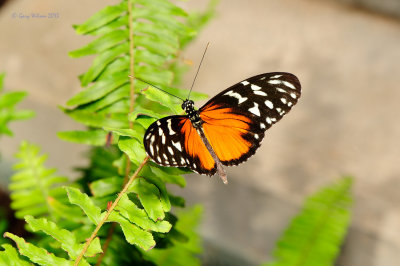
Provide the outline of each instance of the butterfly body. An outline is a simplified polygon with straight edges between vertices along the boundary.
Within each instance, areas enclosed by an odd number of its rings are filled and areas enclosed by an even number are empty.
[[[165,166],[188,167],[197,173],[211,175],[218,173],[222,180],[227,183],[225,172],[222,165],[230,166],[239,164],[245,161],[255,153],[264,137],[265,131],[289,112],[300,96],[301,90],[300,82],[294,75],[283,72],[261,74],[242,81],[219,93],[197,111],[192,100],[185,100],[181,105],[186,114],[165,117],[153,123],[147,130],[144,137],[144,143],[146,152],[156,163]]]

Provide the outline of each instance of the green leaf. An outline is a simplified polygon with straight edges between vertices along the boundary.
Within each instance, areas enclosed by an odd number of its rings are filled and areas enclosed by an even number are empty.
[[[350,208],[352,201],[352,196],[350,191],[352,183],[352,178],[344,178],[332,185],[322,189],[307,199],[300,213],[293,219],[288,227],[278,241],[274,253],[274,260],[266,265],[276,266],[285,265],[314,266],[334,265],[336,256],[338,255],[341,244],[346,234],[350,221]]]
[[[35,232],[40,230],[47,234],[51,236],[59,242],[61,243],[62,249],[69,253],[70,258],[76,259],[79,254],[80,250],[79,244],[76,241],[75,235],[67,230],[59,228],[55,223],[47,220],[46,218],[36,219],[29,215],[25,217],[26,222],[30,225],[31,229]]]
[[[82,208],[82,209],[92,222],[97,225],[101,220],[102,219],[101,210],[99,207],[97,207],[87,194],[83,193],[78,189],[70,187],[65,187],[66,190],[68,195],[69,201],[73,204],[77,205]]]
[[[89,69],[83,76],[81,80],[81,86],[87,86],[91,82],[95,80],[106,67],[109,64],[119,57],[121,54],[128,53],[129,49],[129,43],[124,43],[111,48],[106,50],[99,54],[94,60],[92,65]],[[121,72],[121,76],[125,78],[125,82],[129,81],[128,80],[128,71],[123,71],[125,72]]]
[[[171,167],[160,167],[157,165],[155,165],[151,167],[151,170],[154,175],[162,179],[162,181],[166,183],[170,183],[178,185],[181,187],[185,187],[186,185],[186,180],[180,175],[174,173],[173,170],[170,170]],[[181,173],[186,173],[182,171]]]
[[[154,185],[141,178],[137,178],[132,184],[128,190],[135,192],[138,196],[140,201],[148,215],[153,221],[163,220],[165,216],[164,211],[164,207],[160,200],[160,193],[157,187]]]
[[[157,118],[158,119],[163,117],[163,115],[160,115],[160,114],[149,109],[141,108],[136,108],[136,110],[132,112],[129,116],[129,120],[131,121],[135,121],[139,115],[145,115],[150,117]]]
[[[71,98],[67,103],[67,105],[72,106],[85,104],[99,99],[123,85],[128,82],[128,74],[124,73],[120,73],[109,78],[105,80],[99,81],[93,85],[80,92]]]
[[[113,6],[109,6],[105,8],[98,12],[89,19],[84,23],[80,25],[75,27],[77,35],[78,34],[86,34],[97,29],[98,28],[114,20],[119,17],[121,13],[126,12],[126,2],[121,2],[123,3]]]
[[[101,246],[100,239],[97,237],[93,239],[88,248],[86,252],[85,253],[85,257],[93,257],[97,255],[98,254],[103,252]],[[81,251],[83,248],[84,244],[81,244]]]
[[[15,248],[8,244],[3,244],[2,246],[4,249],[4,251],[0,251],[0,263],[1,265],[18,266],[30,266],[31,264],[26,261],[22,260],[17,252]],[[0,81],[1,83],[1,74],[0,76]],[[1,88],[1,84],[0,83],[0,88]]]
[[[73,261],[70,261],[63,258],[57,257],[53,254],[42,248],[40,248],[32,244],[27,242],[22,238],[7,232],[4,236],[9,238],[15,241],[18,247],[20,254],[25,256],[29,258],[33,262],[42,265],[53,265],[66,266],[73,265]],[[90,265],[85,261],[83,259],[81,265]]]
[[[155,175],[153,173],[145,175],[146,182],[147,181],[157,187],[159,191],[160,195],[160,199],[163,209],[165,212],[169,212],[171,208],[171,203],[170,203],[168,194],[165,183],[162,180],[162,179]]]
[[[201,239],[197,232],[197,229],[199,225],[202,213],[202,209],[200,206],[196,206],[189,210],[182,211],[178,213],[179,218],[175,226],[177,232],[185,232],[186,237],[188,240],[183,242],[173,239],[172,238],[173,246],[165,249],[153,249],[143,254],[145,258],[153,262],[157,265],[170,266],[202,265],[198,256],[202,251],[202,246]]]
[[[59,138],[66,141],[97,146],[102,146],[106,144],[108,136],[108,132],[107,132],[103,130],[91,130],[89,131],[70,131],[58,132],[57,134]],[[115,143],[115,138],[111,137],[113,141],[110,143]]]
[[[102,127],[122,128],[126,128],[130,126],[124,114],[113,114],[95,113],[82,110],[64,110],[68,115],[75,120],[85,125],[93,127],[97,127],[104,128]]]
[[[0,109],[3,108],[8,108],[12,107],[21,101],[26,97],[27,93],[25,92],[19,91],[21,92],[11,92],[4,94],[0,96]]]
[[[172,226],[169,222],[165,221],[159,221],[155,222],[149,218],[144,210],[136,206],[133,202],[129,200],[128,196],[126,194],[121,197],[121,200],[115,210],[119,211],[122,216],[126,218],[133,223],[145,230],[152,230],[152,231],[165,233],[169,231]]]
[[[143,161],[146,156],[146,154],[143,146],[137,139],[133,138],[120,137],[118,144],[119,149],[128,155],[129,159],[133,162],[138,165],[139,164]]]
[[[108,178],[103,178],[99,180],[95,181],[90,184],[90,188],[92,193],[95,197],[102,197],[110,195],[114,195],[121,190],[121,189],[123,182],[123,178],[117,177],[112,177]]]
[[[113,104],[115,105],[117,102],[126,99],[128,99],[127,95],[129,95],[130,91],[130,84],[125,84],[106,95],[106,97],[100,98],[100,99],[85,105],[84,108],[85,111],[92,111],[92,112],[101,110],[101,109],[109,106]]]
[[[115,212],[112,212],[109,217],[108,221],[111,222],[115,222],[119,223],[122,229],[126,239],[130,244],[134,244],[145,250],[149,250],[153,248],[156,244],[151,233],[145,231],[141,229],[127,220],[127,219]]]
[[[78,57],[94,54],[101,52],[115,46],[123,41],[126,41],[129,37],[128,31],[126,30],[122,30],[118,29],[110,32],[93,41],[87,45],[83,47],[69,53],[70,56],[75,58]]]

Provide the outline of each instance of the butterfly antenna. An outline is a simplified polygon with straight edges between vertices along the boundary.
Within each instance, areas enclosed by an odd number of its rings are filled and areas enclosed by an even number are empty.
[[[208,47],[209,46],[209,42],[208,42],[205,49],[203,54],[199,65],[194,79],[192,85],[190,89],[189,94],[187,98],[188,100],[190,97],[191,92],[196,80],[198,74],[204,58]]]
[[[136,77],[133,77],[129,75],[130,78],[133,78],[138,80],[151,86],[159,90],[164,92],[165,93],[177,98],[183,101],[185,100],[181,98],[162,89],[148,82]]]

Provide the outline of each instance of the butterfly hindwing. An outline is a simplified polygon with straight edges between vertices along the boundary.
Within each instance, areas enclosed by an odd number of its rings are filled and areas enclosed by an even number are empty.
[[[223,91],[208,101],[204,106],[200,108],[200,116],[204,122],[203,126],[206,136],[217,155],[224,165],[236,165],[246,160],[255,153],[261,142],[264,137],[264,132],[290,111],[292,107],[296,104],[301,92],[301,87],[297,77],[291,74],[282,72],[275,72],[255,76],[240,82]]]

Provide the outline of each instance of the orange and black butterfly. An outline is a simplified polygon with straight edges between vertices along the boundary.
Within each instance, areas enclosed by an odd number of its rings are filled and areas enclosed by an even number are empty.
[[[255,153],[264,137],[265,131],[287,114],[297,102],[301,93],[301,86],[297,77],[289,73],[277,72],[258,75],[242,81],[219,93],[198,110],[194,109],[194,102],[188,99],[183,101],[182,108],[187,115],[176,115],[163,118],[150,125],[144,136],[144,145],[147,153],[153,161],[162,166],[187,167],[200,174],[213,175],[217,172],[225,184],[227,179],[223,166],[237,165],[245,161]]]

